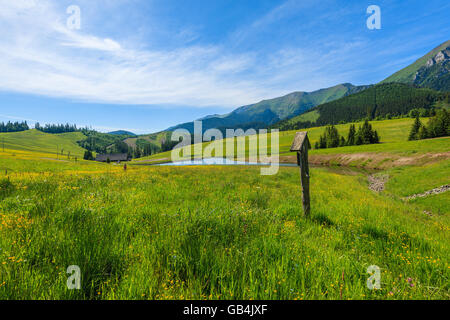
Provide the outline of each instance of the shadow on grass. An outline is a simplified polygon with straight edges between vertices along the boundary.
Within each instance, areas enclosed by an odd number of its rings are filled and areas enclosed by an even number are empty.
[[[312,215],[311,220],[316,223],[323,226],[328,227],[333,227],[336,225],[327,215],[323,213],[318,213],[320,214]]]

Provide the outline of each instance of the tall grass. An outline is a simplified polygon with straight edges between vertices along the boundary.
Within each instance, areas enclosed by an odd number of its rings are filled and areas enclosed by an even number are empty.
[[[309,220],[302,216],[298,169],[282,168],[277,176],[260,176],[258,168],[230,167],[194,167],[184,168],[148,167],[130,168],[126,173],[117,166],[94,165],[91,170],[74,163],[50,163],[44,173],[34,169],[33,161],[18,160],[9,164],[23,169],[9,176],[9,183],[0,203],[0,299],[449,299],[449,227],[445,216],[426,216],[421,209],[388,194],[376,194],[369,191],[364,175],[345,176],[314,168],[311,173],[312,215]],[[79,265],[82,272],[82,290],[68,290],[66,268],[70,265]],[[370,264],[381,267],[382,290],[371,291],[365,286],[369,275],[365,272]]]

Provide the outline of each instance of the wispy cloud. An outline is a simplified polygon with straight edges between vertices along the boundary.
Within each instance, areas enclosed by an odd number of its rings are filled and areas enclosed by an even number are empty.
[[[69,41],[63,42],[60,45],[74,48],[89,49],[104,51],[118,51],[122,49],[119,43],[111,39],[107,38],[103,39],[93,36],[84,36],[80,35],[75,32],[70,32],[64,28],[60,28],[60,33],[65,35]]]
[[[181,46],[169,48],[156,47],[135,35],[125,36],[122,30],[116,33],[102,34],[101,22],[108,17],[101,17],[87,28],[79,30],[69,30],[66,26],[67,15],[65,9],[58,6],[59,2],[47,0],[0,0],[0,71],[0,90],[74,99],[85,101],[124,104],[206,106],[234,107],[298,90],[310,91],[360,78],[366,79],[367,60],[381,57],[385,60],[389,58],[363,35],[333,33],[329,26],[331,22],[340,24],[339,19],[360,10],[344,6],[335,10],[327,10],[331,0],[321,3],[318,10],[316,1],[301,1],[287,0],[250,23],[238,25],[234,31],[230,28],[223,42],[208,43],[197,41],[201,27],[186,23],[186,29],[175,28],[171,34],[180,41]],[[300,26],[304,36],[298,36],[298,32],[288,33],[290,24],[283,24],[285,20],[296,20],[295,26]],[[82,18],[85,11],[92,13],[92,7],[99,5],[90,1],[81,1]],[[279,26],[287,33],[273,40],[273,33]],[[240,45],[248,43],[253,37],[259,41],[241,50]],[[365,22],[365,11],[361,10],[361,27]],[[258,38],[257,34],[265,32],[264,38]],[[107,1],[101,4],[106,5],[113,2]],[[292,35],[297,37],[290,42]]]
[[[260,96],[262,91],[253,84],[235,79],[231,81],[222,81],[221,74],[243,68],[241,57],[231,56],[227,59],[222,58],[219,47],[200,47],[192,46],[170,51],[145,51],[132,48],[125,48],[116,40],[76,31],[68,30],[65,25],[64,14],[58,14],[50,1],[21,1],[2,1],[0,41],[0,67],[2,74],[0,81],[0,88],[6,90],[113,103],[140,104],[182,104],[198,106],[219,105],[236,105],[243,101],[252,101]]]
[[[8,115],[2,114],[0,114],[0,119],[14,120],[17,121],[25,121],[33,123],[37,122],[37,120],[26,118],[15,116]]]
[[[182,48],[170,50],[143,50],[139,44],[134,47],[124,46],[118,39],[105,38],[79,30],[67,30],[65,11],[57,10],[52,1],[19,0],[15,1],[0,0],[2,6],[0,28],[0,67],[2,74],[0,81],[0,89],[11,91],[71,98],[89,101],[125,104],[178,104],[194,106],[237,106],[284,93],[293,88],[282,85],[293,79],[311,78],[311,72],[318,72],[320,68],[315,67],[310,63],[317,64],[317,55],[304,54],[299,50],[290,54],[283,48],[268,55],[260,56],[257,51],[242,53],[227,52],[223,45],[197,46],[188,44]],[[295,1],[288,1],[257,21],[250,28],[259,28],[286,15],[297,5]],[[196,37],[195,32],[188,30],[180,35],[189,41]],[[308,83],[323,83],[321,75],[316,73],[314,82],[309,79]]]

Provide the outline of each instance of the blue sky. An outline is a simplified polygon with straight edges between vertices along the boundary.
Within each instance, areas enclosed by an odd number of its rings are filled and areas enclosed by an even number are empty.
[[[312,91],[341,83],[366,84],[376,83],[409,64],[443,42],[450,39],[450,4],[447,0],[411,1],[311,0],[188,0],[69,0],[0,0],[0,121],[25,119],[30,123],[73,123],[105,131],[124,129],[140,133],[155,132],[179,123],[193,120],[211,114],[228,112],[237,107],[297,91]],[[382,30],[369,30],[366,26],[368,5],[377,5],[381,8]],[[81,30],[67,29],[67,8],[75,4],[81,9]]]

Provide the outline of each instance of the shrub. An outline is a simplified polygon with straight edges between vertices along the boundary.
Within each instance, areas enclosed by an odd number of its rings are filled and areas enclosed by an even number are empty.
[[[0,199],[2,199],[9,195],[13,192],[15,191],[15,187],[13,183],[7,178],[5,178],[0,180]]]

